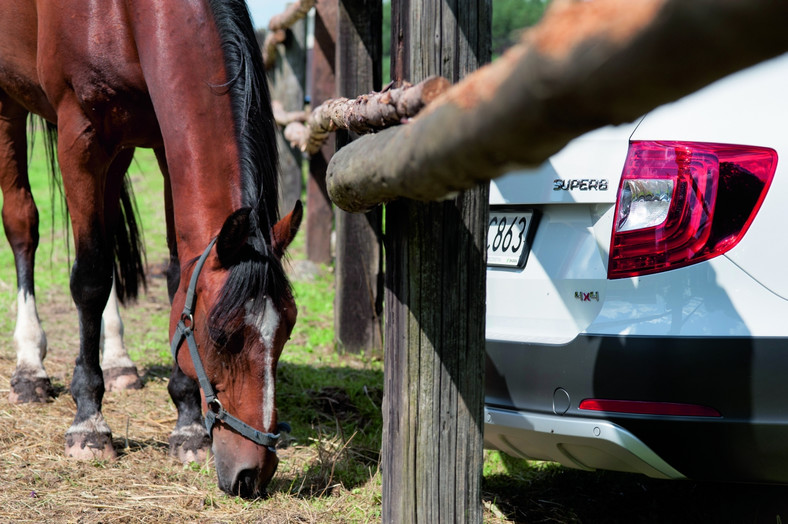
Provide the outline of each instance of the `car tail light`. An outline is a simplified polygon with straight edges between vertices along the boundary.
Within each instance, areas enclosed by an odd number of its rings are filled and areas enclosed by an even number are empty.
[[[761,147],[689,142],[665,142],[633,141],[630,145],[619,188],[611,242],[608,275],[611,279],[649,274],[690,265],[725,253],[741,240],[761,205],[775,172],[778,157],[774,150]]]
[[[605,399],[583,399],[579,405],[579,410],[601,411],[618,413],[669,416],[722,417],[716,409],[706,406],[694,404],[661,402]]]

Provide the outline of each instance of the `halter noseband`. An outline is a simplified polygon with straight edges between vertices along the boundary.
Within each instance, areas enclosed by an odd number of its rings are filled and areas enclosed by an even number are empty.
[[[213,434],[212,429],[217,420],[220,420],[248,439],[260,445],[265,446],[271,451],[275,453],[275,447],[281,433],[265,433],[257,430],[230,414],[224,409],[207,377],[198,352],[197,344],[194,337],[193,309],[196,297],[196,286],[200,273],[210,251],[218,240],[214,238],[209,244],[198,260],[191,277],[183,311],[171,344],[171,350],[176,363],[179,349],[184,339],[187,343],[198,380],[200,386],[204,392],[208,409],[205,415],[205,425],[209,435]],[[280,423],[276,426],[278,431],[290,432],[290,426],[286,423]]]

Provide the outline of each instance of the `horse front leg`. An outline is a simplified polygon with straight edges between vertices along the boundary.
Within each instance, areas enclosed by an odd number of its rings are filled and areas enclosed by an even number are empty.
[[[76,255],[71,275],[70,286],[73,299],[77,307],[80,331],[80,346],[71,383],[71,393],[78,409],[73,422],[66,434],[66,455],[80,459],[111,459],[116,457],[112,444],[111,432],[101,412],[102,402],[105,389],[102,371],[99,360],[99,350],[102,312],[110,294],[112,285],[112,265],[99,231],[77,233],[75,228]],[[69,199],[70,210],[78,209]]]
[[[102,371],[106,392],[136,389],[141,389],[143,385],[136,367],[128,354],[123,340],[124,332],[124,326],[121,318],[115,282],[114,280],[109,298],[102,314],[101,340],[102,366]]]
[[[65,436],[65,451],[67,456],[79,459],[114,459],[116,455],[112,443],[111,431],[102,414],[102,402],[105,389],[100,361],[101,317],[112,289],[113,275],[112,252],[106,226],[113,224],[104,203],[112,201],[108,194],[119,187],[119,181],[108,180],[106,176],[111,160],[101,147],[92,127],[76,105],[62,104],[58,112],[58,154],[68,206],[70,211],[75,247],[75,257],[70,280],[70,290],[78,313],[80,336],[80,346],[71,383],[71,393],[76,405],[75,417]]]
[[[113,278],[112,290],[102,315],[102,326],[101,349],[102,359],[101,363],[106,392],[134,389],[139,389],[143,387],[137,368],[130,358],[123,340],[124,328],[119,309],[119,300],[117,292],[117,284]],[[130,148],[122,151],[115,157],[108,169],[108,180],[121,180],[125,176],[134,154],[134,149]],[[120,213],[115,220],[121,220]]]
[[[10,403],[45,402],[55,396],[52,386],[43,364],[47,347],[46,336],[41,326],[36,306],[34,284],[34,261],[39,239],[38,226],[38,212],[31,192],[27,174],[26,111],[0,89],[0,184],[3,194],[2,218],[5,233],[14,255],[17,279],[17,317],[13,336],[17,359],[17,365],[12,377],[9,398]]]
[[[207,459],[211,444],[211,438],[203,423],[200,392],[198,383],[183,373],[176,361],[168,385],[168,391],[177,409],[178,415],[176,426],[169,437],[170,455],[184,463],[195,462],[203,462]],[[167,241],[170,254],[170,261],[167,272],[168,290],[170,304],[180,284],[180,267],[175,234],[172,195],[166,157],[162,147],[154,150],[161,171],[164,177],[164,194],[167,231]]]

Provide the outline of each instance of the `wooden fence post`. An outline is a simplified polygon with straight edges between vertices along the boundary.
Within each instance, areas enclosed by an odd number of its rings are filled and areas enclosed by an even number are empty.
[[[327,164],[335,150],[335,139],[332,134],[318,152],[310,156],[306,196],[307,200],[306,213],[306,247],[307,257],[311,262],[328,264],[332,261],[331,250],[331,234],[333,222],[332,205],[327,195],[325,179]],[[314,29],[314,41],[311,71],[312,86],[310,98],[312,109],[326,100],[336,97],[335,58],[338,0],[320,0],[315,6]]]
[[[288,28],[285,42],[278,45],[276,63],[271,73],[272,99],[280,102],[286,111],[301,111],[304,107],[304,101],[306,77],[306,55],[307,51],[306,38],[306,21],[301,19]],[[292,210],[295,202],[301,198],[302,180],[302,167],[303,155],[299,149],[290,145],[283,135],[283,129],[277,129],[277,145],[280,152],[279,158],[281,179],[279,201],[280,212],[282,216]]]
[[[383,442],[383,523],[482,522],[481,481],[483,454],[484,343],[486,234],[489,187],[487,183],[446,202],[426,203],[402,200],[386,205],[386,321],[384,365]],[[490,59],[491,33],[491,0],[392,0],[392,79],[417,82],[432,74],[439,74],[454,82]]]
[[[382,349],[382,331],[381,320],[383,287],[382,276],[382,209],[379,207],[365,214],[350,214],[336,207],[335,214],[336,248],[335,280],[335,329],[337,346],[341,351],[381,353]],[[381,48],[382,0],[340,0],[336,64],[338,96],[352,98],[381,88]],[[353,138],[345,130],[336,133],[337,149],[345,145]]]

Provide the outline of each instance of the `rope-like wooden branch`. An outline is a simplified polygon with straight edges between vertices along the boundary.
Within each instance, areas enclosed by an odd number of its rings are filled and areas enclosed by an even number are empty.
[[[298,21],[304,18],[312,7],[316,4],[317,0],[298,0],[292,4],[283,12],[271,18],[269,22],[267,35],[264,42],[262,51],[264,63],[266,69],[271,69],[275,63],[276,59],[276,46],[284,42],[286,37],[286,30]]]
[[[289,123],[283,134],[293,147],[297,147],[306,153],[313,154],[318,151],[331,132],[337,129],[344,129],[360,134],[374,132],[400,123],[416,115],[424,107],[450,87],[449,81],[441,77],[430,77],[416,85],[406,84],[401,87],[363,95],[355,99],[339,98],[328,100],[316,108],[309,116],[305,124],[298,122]]]
[[[303,110],[297,111],[286,111],[283,106],[282,103],[277,100],[272,100],[272,106],[274,119],[277,125],[281,127],[285,127],[294,122],[304,123],[308,117],[308,112]]]
[[[326,180],[329,196],[336,205],[349,212],[361,212],[398,197],[433,201],[504,174],[513,167],[538,165],[578,135],[605,124],[631,121],[658,105],[688,94],[720,77],[779,54],[788,51],[788,34],[783,27],[788,15],[788,2],[720,0],[597,0],[593,2],[560,2],[549,10],[542,22],[526,34],[522,43],[491,64],[474,72],[425,109],[413,123],[356,139],[337,152],[329,163]],[[726,57],[715,61],[708,57]]]

